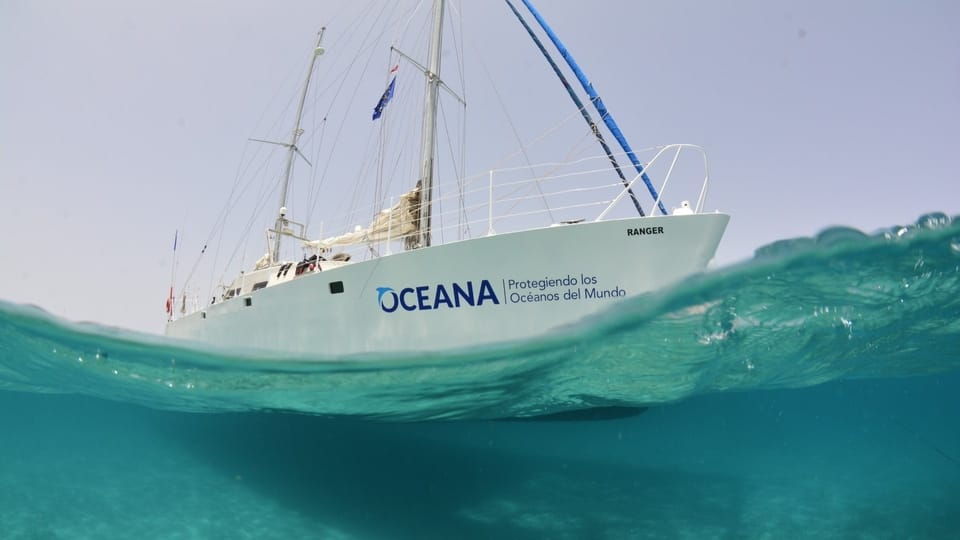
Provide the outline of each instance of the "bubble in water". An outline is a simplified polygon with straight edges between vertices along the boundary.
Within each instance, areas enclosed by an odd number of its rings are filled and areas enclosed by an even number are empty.
[[[848,339],[852,339],[853,335],[853,321],[840,316],[840,321],[843,326],[847,331],[848,335]]]

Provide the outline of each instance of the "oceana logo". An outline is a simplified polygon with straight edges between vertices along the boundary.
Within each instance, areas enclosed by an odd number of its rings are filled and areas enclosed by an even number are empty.
[[[482,305],[486,302],[501,304],[494,289],[488,280],[484,279],[476,287],[473,281],[468,281],[462,284],[458,283],[453,283],[449,285],[439,284],[432,286],[425,285],[402,288],[399,292],[390,287],[377,287],[378,302],[382,310],[387,313],[392,313],[401,308],[406,311],[428,310],[444,308],[457,308],[469,306],[473,307]]]

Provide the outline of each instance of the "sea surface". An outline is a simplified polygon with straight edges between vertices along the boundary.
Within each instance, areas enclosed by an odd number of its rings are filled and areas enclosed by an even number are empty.
[[[288,358],[238,351],[190,348],[157,336],[59,319],[39,308],[0,302],[0,539],[382,539],[857,538],[960,538],[960,219],[932,213],[911,224],[868,234],[847,227],[764,246],[749,261],[692,278],[665,291],[624,302],[599,315],[535,341],[421,357]]]

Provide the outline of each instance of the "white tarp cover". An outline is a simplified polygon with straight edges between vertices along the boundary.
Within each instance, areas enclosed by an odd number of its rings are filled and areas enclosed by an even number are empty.
[[[261,258],[259,258],[256,262],[254,266],[254,270],[258,270],[269,267],[271,262],[271,257],[269,253],[265,253]]]
[[[398,203],[388,209],[381,210],[367,228],[357,227],[354,231],[336,236],[323,239],[303,242],[305,247],[320,251],[336,247],[391,240],[399,240],[408,235],[416,232],[419,219],[419,208],[420,190],[417,188],[402,195]]]

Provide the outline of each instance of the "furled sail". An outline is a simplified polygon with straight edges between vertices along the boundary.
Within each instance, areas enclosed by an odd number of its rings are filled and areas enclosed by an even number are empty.
[[[420,189],[416,188],[400,196],[399,201],[391,207],[380,211],[368,227],[364,228],[358,226],[354,231],[323,239],[304,242],[304,247],[318,251],[323,251],[336,247],[392,240],[400,240],[411,234],[417,232],[419,223]]]

